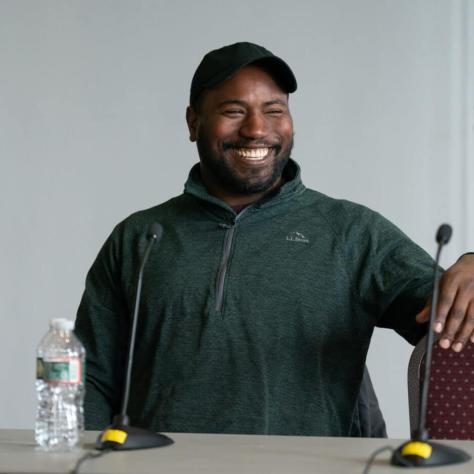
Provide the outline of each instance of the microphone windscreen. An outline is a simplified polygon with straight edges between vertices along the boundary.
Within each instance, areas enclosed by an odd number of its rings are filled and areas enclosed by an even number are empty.
[[[159,241],[161,238],[163,233],[163,229],[162,225],[156,222],[150,225],[148,233],[148,238],[153,238],[157,240],[155,241]]]
[[[452,233],[452,227],[448,224],[442,224],[439,228],[436,235],[436,240],[438,244],[442,244],[443,245],[448,243],[451,237]]]

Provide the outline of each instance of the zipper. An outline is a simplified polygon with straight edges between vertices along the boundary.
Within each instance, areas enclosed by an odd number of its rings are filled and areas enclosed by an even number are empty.
[[[235,234],[237,223],[241,218],[252,206],[251,204],[245,208],[233,219],[231,224],[225,223],[220,223],[219,226],[222,229],[226,229],[226,233],[224,239],[224,244],[222,256],[218,272],[218,275],[216,291],[216,304],[215,308],[218,313],[222,313],[223,308],[224,290],[226,276],[229,265],[229,260]]]
[[[215,308],[218,313],[222,312],[223,307],[224,289],[226,276],[229,264],[229,259],[233,241],[235,233],[236,221],[231,224],[226,224],[222,223],[218,226],[226,230],[224,241],[223,251],[218,273],[217,285],[216,292],[216,306]]]

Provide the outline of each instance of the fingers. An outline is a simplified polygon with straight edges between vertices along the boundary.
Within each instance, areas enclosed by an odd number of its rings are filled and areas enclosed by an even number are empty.
[[[457,352],[461,351],[470,339],[474,343],[474,303],[471,303],[466,311],[465,315],[464,322],[461,328],[455,336],[454,341],[452,345],[452,349]]]
[[[469,304],[469,299],[463,297],[462,293],[458,293],[452,303],[445,321],[441,321],[437,319],[437,322],[444,324],[439,343],[441,347],[446,349],[450,347],[454,341],[456,342],[452,349],[457,349],[459,342],[460,344],[459,336],[463,328],[467,329],[465,321],[465,317]],[[463,340],[464,344],[468,340]]]
[[[458,301],[457,302],[456,311],[454,305],[457,294],[457,288],[455,282],[445,273],[440,283],[439,295],[438,299],[437,308],[433,330],[438,333],[443,332],[443,336],[447,338],[446,329],[449,324],[451,332],[462,320],[463,314]],[[462,318],[459,320],[450,322],[454,318]],[[449,319],[448,324],[445,323],[449,314]]]
[[[441,281],[438,305],[438,309],[433,329],[436,333],[441,333],[439,344],[442,348],[448,349],[450,346],[454,351],[459,352],[465,346],[469,339],[474,340],[474,288],[473,281],[469,278],[460,278],[458,273],[452,273],[447,272]]]

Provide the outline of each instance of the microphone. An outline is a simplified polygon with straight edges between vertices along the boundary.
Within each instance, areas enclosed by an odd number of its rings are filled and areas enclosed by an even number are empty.
[[[136,289],[136,294],[133,314],[130,335],[128,355],[122,401],[120,414],[116,415],[113,420],[112,425],[106,428],[99,436],[96,443],[96,449],[101,450],[131,450],[165,446],[173,443],[172,439],[164,435],[145,429],[130,426],[127,412],[129,397],[136,333],[143,276],[143,272],[154,243],[158,244],[163,234],[163,230],[162,225],[156,222],[150,225],[147,235],[148,242],[139,267]]]
[[[422,467],[448,465],[465,462],[471,459],[469,455],[463,451],[459,449],[437,443],[428,442],[429,435],[426,426],[426,417],[433,345],[434,341],[434,337],[433,326],[437,308],[440,276],[439,265],[440,254],[443,246],[449,242],[452,234],[452,227],[448,224],[442,224],[439,228],[436,234],[436,241],[438,245],[434,267],[433,288],[429,321],[427,338],[426,336],[425,367],[424,376],[420,400],[419,419],[418,427],[412,433],[411,440],[401,445],[393,454],[391,460],[391,464],[404,467]]]
[[[442,224],[439,228],[436,235],[436,242],[441,246],[442,246],[448,243],[452,235],[452,227],[448,224]]]

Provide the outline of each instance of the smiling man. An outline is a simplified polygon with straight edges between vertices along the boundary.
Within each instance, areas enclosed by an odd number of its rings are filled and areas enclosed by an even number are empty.
[[[303,185],[299,166],[291,158],[293,127],[287,96],[296,90],[296,79],[286,63],[261,46],[241,42],[207,53],[192,79],[190,102],[186,115],[191,140],[197,144],[200,162],[191,169],[183,194],[153,208],[133,214],[117,226],[101,250],[88,275],[75,327],[87,350],[86,428],[102,430],[119,410],[130,318],[134,300],[133,280],[147,241],[147,230],[152,222],[160,222],[164,229],[159,248],[153,251],[145,271],[137,335],[138,339],[128,413],[133,424],[162,431],[344,436],[365,434],[357,409],[366,356],[374,326],[393,328],[411,342],[417,341],[426,329],[416,321],[426,321],[426,303],[430,294],[433,264],[429,256],[382,216],[358,204],[330,198]],[[443,275],[436,329],[442,333],[441,344],[459,351],[474,334],[474,256],[465,255]]]
[[[232,206],[243,206],[260,199],[267,193],[279,187],[282,183],[282,173],[289,159],[293,141],[293,126],[288,104],[288,95],[266,70],[264,66],[258,66],[258,62],[238,71],[230,78],[214,88],[203,93],[205,97],[200,97],[199,108],[190,106],[187,110],[187,118],[191,140],[196,141],[201,163],[201,177],[210,193]]]

